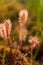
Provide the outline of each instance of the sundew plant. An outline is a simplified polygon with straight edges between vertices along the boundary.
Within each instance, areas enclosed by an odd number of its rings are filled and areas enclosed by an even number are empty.
[[[43,65],[43,0],[0,0],[0,65]]]

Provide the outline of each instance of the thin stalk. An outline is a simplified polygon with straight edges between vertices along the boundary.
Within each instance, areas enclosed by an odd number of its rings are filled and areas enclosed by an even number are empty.
[[[37,26],[38,28],[37,29],[36,36],[38,36],[38,31],[40,27],[40,0],[37,0]],[[37,49],[36,50],[34,57],[34,60],[36,58],[40,47],[40,44],[39,44]]]
[[[31,47],[31,51],[32,49],[31,56],[31,65],[33,65],[33,54],[32,45]]]
[[[37,2],[37,30],[36,34],[38,37],[38,31],[40,27],[40,0],[37,0],[36,4]]]
[[[22,43],[22,41],[19,41],[17,47],[18,50],[20,50]]]
[[[4,48],[4,50],[2,60],[2,65],[5,65],[5,56],[6,52]]]
[[[31,65],[33,65],[33,54],[31,52]]]
[[[39,44],[37,49],[36,50],[34,57],[34,60],[36,58],[40,48],[41,44]]]

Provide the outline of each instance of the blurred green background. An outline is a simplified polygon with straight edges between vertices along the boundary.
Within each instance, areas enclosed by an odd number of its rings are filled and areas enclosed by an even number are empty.
[[[28,10],[28,13],[29,13],[28,21],[26,25],[26,27],[29,32],[29,34],[28,35],[38,35],[40,38],[42,40],[43,39],[43,0],[0,0],[0,23],[3,22],[4,19],[11,19],[11,21],[13,26],[12,26],[12,36],[15,40],[18,40],[18,33],[17,33],[17,28],[18,28],[18,18],[19,16],[18,16],[19,12],[21,9],[26,8]],[[0,40],[0,42],[3,42]],[[43,42],[43,41],[42,42]]]
[[[22,9],[24,7],[28,9],[30,17],[32,17],[32,19],[36,19],[37,17],[38,4],[39,3],[38,0],[0,0],[0,20],[7,18],[13,19],[11,20],[17,19],[17,14],[19,13],[20,9]],[[40,2],[40,18],[42,22],[43,20],[43,0],[39,0]]]

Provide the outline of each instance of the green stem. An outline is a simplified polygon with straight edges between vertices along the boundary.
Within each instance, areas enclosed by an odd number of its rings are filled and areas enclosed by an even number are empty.
[[[38,31],[40,27],[40,0],[37,0],[37,30],[36,34],[38,37]]]
[[[40,0],[37,0],[37,30],[36,35],[37,37],[39,32],[38,31],[40,27]],[[34,60],[36,58],[40,47],[40,44],[39,44],[37,49],[36,50],[34,57]]]
[[[31,65],[33,65],[33,54],[31,52]]]
[[[2,65],[5,65],[5,56],[6,52],[4,48],[4,50],[2,60]]]
[[[39,44],[37,49],[36,50],[34,57],[34,60],[36,58],[40,48],[41,44]]]
[[[33,65],[33,55],[32,44],[31,46],[31,51],[32,49],[31,56],[31,65]]]

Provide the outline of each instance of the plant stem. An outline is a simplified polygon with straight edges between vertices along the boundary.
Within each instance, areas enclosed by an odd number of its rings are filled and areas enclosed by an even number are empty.
[[[33,54],[32,45],[31,47],[31,52],[32,50],[31,55],[31,65],[33,65]]]
[[[6,52],[4,48],[4,50],[2,60],[2,65],[5,65],[5,56]]]
[[[31,52],[31,65],[33,65],[33,54]]]
[[[37,2],[37,30],[36,35],[37,37],[39,32],[38,31],[40,27],[40,0],[36,0]],[[37,49],[36,50],[34,57],[34,60],[36,58],[40,47],[40,44],[39,44]]]
[[[37,2],[36,1],[37,5],[37,30],[36,34],[38,37],[38,31],[40,27],[40,0],[36,0]]]

